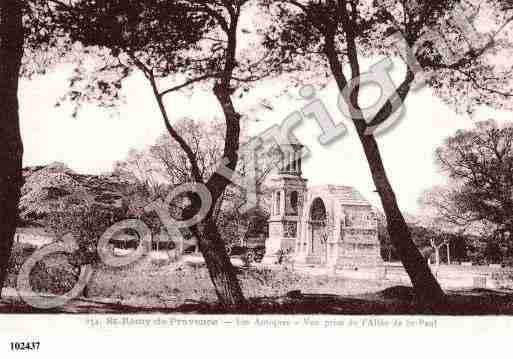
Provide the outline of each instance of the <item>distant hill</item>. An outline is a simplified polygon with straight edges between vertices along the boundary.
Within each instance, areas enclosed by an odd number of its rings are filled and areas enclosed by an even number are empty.
[[[22,223],[39,223],[49,212],[62,210],[65,201],[90,206],[98,206],[109,209],[118,210],[125,206],[127,193],[134,184],[113,175],[88,175],[76,173],[64,164],[56,162],[46,166],[38,166],[23,168],[24,184],[22,188],[22,194],[19,206],[20,210],[20,218]]]

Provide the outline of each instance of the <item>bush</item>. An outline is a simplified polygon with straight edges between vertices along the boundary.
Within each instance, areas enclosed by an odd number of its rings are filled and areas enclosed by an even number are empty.
[[[99,205],[85,206],[87,205],[75,205],[70,203],[66,203],[63,210],[50,213],[47,217],[45,225],[49,229],[56,234],[58,240],[62,239],[66,235],[72,235],[77,242],[79,249],[73,254],[75,265],[94,264],[98,262],[97,247],[98,241],[101,236],[109,227],[123,218],[121,209],[112,208]]]
[[[513,289],[513,274],[509,271],[499,271],[501,272],[496,272],[492,273],[492,280],[495,280],[499,289]]]
[[[36,249],[36,247],[30,244],[22,243],[14,243],[11,252],[7,269],[7,275],[6,286],[11,287],[16,287],[16,277],[20,270],[23,264],[26,260]]]
[[[30,274],[30,283],[33,290],[37,292],[56,294],[64,294],[73,288],[78,278],[79,272],[79,268],[70,263],[73,257],[62,254],[53,254],[36,263]],[[11,253],[8,268],[8,274],[6,284],[9,287],[16,287],[17,283],[17,276],[24,262],[38,249],[33,245],[22,243],[14,243]]]
[[[501,263],[503,255],[502,254],[500,247],[497,243],[493,242],[488,242],[484,252],[484,256],[487,262],[490,263],[496,264],[497,263]]]
[[[77,281],[79,272],[75,269],[66,264],[61,265],[51,266],[43,261],[39,261],[31,271],[30,282],[32,289],[36,292],[47,293],[59,295],[67,293],[73,288]]]

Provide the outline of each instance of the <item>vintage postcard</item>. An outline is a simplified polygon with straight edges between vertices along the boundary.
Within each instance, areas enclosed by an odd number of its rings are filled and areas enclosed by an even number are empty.
[[[427,342],[450,346],[451,335],[481,336],[493,329],[502,334],[513,325],[513,172],[513,1],[509,0],[69,0],[0,0],[0,326],[0,352],[13,357],[27,351],[55,356],[75,351],[133,355],[180,342],[176,355],[213,356],[212,348],[228,337],[236,354],[256,356],[264,343],[289,356],[319,356],[319,349],[344,339],[356,347],[343,355],[380,355],[390,336],[406,341],[403,352],[414,352]],[[292,347],[283,345],[283,337],[298,343]],[[418,333],[419,344],[404,339]],[[311,333],[320,331],[322,338],[311,340]],[[84,347],[83,335],[93,338]]]

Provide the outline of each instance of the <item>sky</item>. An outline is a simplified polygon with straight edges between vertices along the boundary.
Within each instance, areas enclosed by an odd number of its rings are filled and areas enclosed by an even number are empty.
[[[90,105],[83,108],[76,119],[72,118],[70,104],[54,107],[58,100],[65,92],[71,71],[69,66],[62,65],[43,76],[22,80],[20,88],[20,109],[22,132],[25,149],[24,166],[47,164],[56,161],[63,162],[77,172],[95,174],[110,171],[114,162],[125,158],[130,148],[141,149],[153,143],[165,130],[150,88],[143,77],[137,74],[131,76],[123,84],[125,100],[116,112],[103,109]],[[378,137],[384,163],[402,210],[415,215],[419,209],[418,200],[423,191],[444,181],[434,162],[434,151],[442,142],[444,138],[454,133],[457,129],[470,127],[474,121],[494,118],[500,121],[512,119],[511,113],[504,113],[484,108],[479,110],[474,118],[456,114],[425,88],[411,93],[404,105],[406,113],[395,127]],[[318,94],[336,122],[345,121],[348,132],[328,146],[321,145],[316,138],[322,133],[314,120],[305,119],[294,131],[295,136],[310,149],[312,155],[304,161],[303,172],[310,185],[323,184],[337,184],[354,186],[372,203],[380,208],[379,202],[361,146],[352,126],[341,114],[337,106],[337,93],[334,83],[330,84]],[[254,136],[274,124],[278,124],[290,114],[304,106],[306,102],[298,96],[297,89],[288,89],[288,95],[283,95],[283,88],[275,81],[264,81],[242,99],[234,99],[239,112],[259,120],[249,122],[249,133]],[[196,91],[182,94],[174,94],[166,97],[166,106],[173,120],[187,116],[202,122],[221,116],[221,112],[214,96],[209,92]],[[370,87],[362,100],[370,105],[380,93]],[[401,67],[396,65],[393,77],[396,82],[400,81]],[[272,106],[272,111],[260,105],[263,101]]]

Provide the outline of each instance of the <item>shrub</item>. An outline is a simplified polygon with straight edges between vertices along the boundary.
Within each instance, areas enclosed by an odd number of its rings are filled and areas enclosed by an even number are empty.
[[[60,262],[58,265],[49,265],[43,261],[39,261],[31,271],[30,282],[32,289],[37,292],[56,294],[64,294],[70,291],[76,283],[78,278],[78,269],[75,269],[70,266]]]
[[[63,254],[53,254],[36,263],[30,274],[30,283],[33,290],[37,292],[56,294],[63,294],[72,289],[78,279],[79,269],[69,263],[69,257]],[[23,264],[34,252],[37,248],[33,245],[21,243],[14,243],[8,267],[8,273],[6,286],[12,287],[16,287],[17,276]]]
[[[495,280],[499,289],[513,289],[513,273],[509,271],[498,271],[500,272],[496,272],[492,273],[492,280]]]
[[[23,264],[26,260],[36,249],[36,247],[30,244],[22,243],[14,243],[12,248],[7,270],[7,275],[6,286],[12,287],[16,287],[16,277],[20,270]]]

